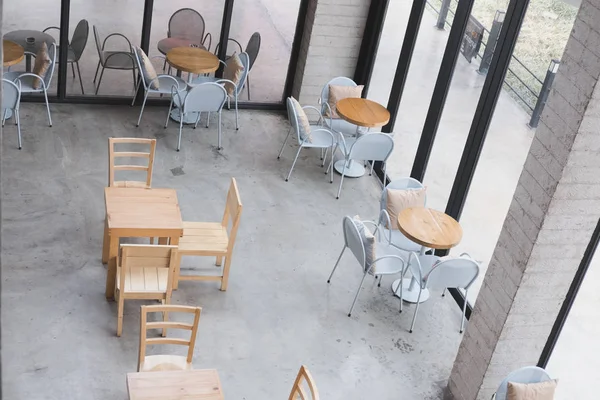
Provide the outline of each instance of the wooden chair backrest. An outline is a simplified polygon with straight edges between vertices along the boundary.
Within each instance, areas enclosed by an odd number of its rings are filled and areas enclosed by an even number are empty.
[[[233,246],[235,240],[242,210],[242,205],[237,185],[235,178],[231,178],[231,181],[227,196],[225,210],[222,221],[222,225],[226,230],[228,226],[231,219],[232,226],[229,235],[229,251]]]
[[[190,364],[192,361],[196,338],[200,316],[202,308],[198,307],[177,305],[147,305],[141,306],[140,329],[139,355],[138,364],[138,371],[146,356],[146,347],[149,345],[166,345],[170,344],[177,345],[188,346],[187,361]],[[159,312],[164,313],[178,312],[185,313],[190,313],[194,314],[194,320],[192,324],[173,321],[169,321],[147,322],[147,313],[157,313]],[[147,329],[178,329],[191,331],[189,340],[178,338],[161,337],[147,338]]]
[[[164,245],[121,244],[120,276],[119,289],[123,293],[127,272],[130,268],[139,267],[153,267],[169,269],[166,292],[169,297],[172,290],[172,281],[177,261],[177,246]]]
[[[289,398],[289,400],[319,400],[319,394],[313,379],[310,373],[306,367],[302,365],[297,376],[291,391]],[[304,382],[308,388],[310,392],[310,398],[308,395],[304,387]]]
[[[141,184],[145,184],[147,188],[151,187],[153,164],[155,153],[156,143],[156,139],[132,138],[109,138],[109,187],[115,186],[115,172],[127,170],[132,171],[141,171],[146,172],[146,178],[145,182],[139,181]],[[115,145],[117,144],[138,144],[151,146],[148,152],[115,151]],[[133,165],[115,164],[115,159],[120,157],[136,157],[147,158],[148,162],[147,165]]]

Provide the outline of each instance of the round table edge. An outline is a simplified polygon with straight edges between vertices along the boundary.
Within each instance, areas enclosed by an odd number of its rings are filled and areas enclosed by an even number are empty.
[[[404,210],[402,210],[399,214],[396,221],[399,229],[407,238],[416,243],[422,246],[427,247],[433,249],[441,250],[445,250],[450,249],[457,246],[461,241],[463,236],[463,232],[462,228],[458,222],[453,218],[444,213],[446,215],[451,218],[456,222],[461,233],[460,238],[455,243],[449,244],[436,244],[428,243],[417,238],[408,233],[401,225],[399,219],[401,214]],[[416,207],[410,207],[405,210],[412,208]],[[422,207],[427,208],[428,207]]]
[[[337,109],[337,102],[336,104],[336,108],[338,115],[340,115],[344,120],[358,126],[372,128],[377,127],[381,127],[385,125],[389,122],[391,116],[390,115],[389,110],[385,109],[381,104],[377,103],[379,105],[384,108],[387,112],[388,113],[388,117],[383,123],[383,121],[378,123],[370,124],[360,121],[355,120],[345,115]],[[338,101],[338,103],[343,100],[345,99],[342,99]],[[369,99],[364,99],[367,100]]]
[[[219,63],[217,60],[216,66],[210,68],[198,69],[191,70],[190,68],[174,63],[173,60],[169,59],[169,53],[175,49],[171,49],[165,56],[166,56],[166,60],[170,65],[178,70],[185,72],[191,73],[198,74],[210,73],[216,71],[219,67]],[[214,55],[206,50],[203,50],[210,54],[216,58]]]
[[[21,62],[25,57],[23,53],[18,59],[10,61],[7,61],[3,60],[3,66],[6,67],[12,66],[17,64]]]

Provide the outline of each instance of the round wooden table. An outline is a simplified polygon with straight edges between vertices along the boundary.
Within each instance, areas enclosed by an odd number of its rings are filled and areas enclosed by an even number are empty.
[[[346,98],[336,102],[336,109],[339,116],[343,119],[357,126],[357,136],[359,136],[359,127],[363,127],[370,128],[383,126],[389,122],[390,114],[388,110],[378,103],[371,100],[360,98]],[[354,162],[351,159],[346,166],[345,177],[359,177],[364,175],[365,171],[362,163]],[[341,174],[344,169],[344,160],[339,160],[334,165],[335,170]]]
[[[18,44],[9,40],[3,40],[3,66],[5,67],[12,66],[18,63],[23,60],[24,56],[24,48]]]
[[[399,229],[406,237],[422,246],[420,255],[424,254],[427,248],[436,249],[449,249],[458,245],[462,238],[463,234],[461,226],[455,219],[444,213],[436,210],[423,207],[409,208],[402,210],[398,216],[398,225]],[[408,302],[416,303],[419,295],[419,282],[413,277],[411,278],[399,279],[393,282],[392,289],[395,295],[399,285],[402,281],[403,289],[403,299]],[[429,293],[428,289],[424,289],[421,294],[420,302],[425,302],[429,297]]]
[[[40,31],[32,30],[17,30],[9,32],[4,35],[3,39],[11,41],[23,47],[24,51],[36,54],[44,42],[46,43],[48,48],[56,41],[51,35]],[[26,55],[26,71],[31,71],[31,55]],[[31,43],[28,39],[34,39]]]
[[[191,79],[191,74],[205,74],[213,72],[217,70],[219,66],[219,59],[213,54],[200,48],[190,47],[176,47],[169,51],[166,56],[167,62],[178,71],[176,75],[181,76],[181,71],[189,73],[188,83]],[[197,113],[187,113],[182,123],[191,124],[196,123],[197,117]],[[173,120],[180,122],[181,118],[180,108],[176,108],[172,110],[170,115]]]

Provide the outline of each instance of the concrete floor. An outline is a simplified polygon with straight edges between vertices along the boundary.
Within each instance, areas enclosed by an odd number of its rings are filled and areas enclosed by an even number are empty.
[[[230,37],[237,40],[245,47],[252,33],[259,31],[262,39],[260,52],[251,74],[252,100],[263,102],[280,102],[285,82],[300,0],[238,0],[233,11],[230,32]],[[101,1],[73,0],[70,6],[70,38],[79,20],[87,19],[90,25],[89,38],[80,63],[85,95],[93,95],[95,90],[94,79],[98,58],[92,27],[97,26],[102,42],[108,34],[116,32],[122,33],[135,45],[140,45],[144,0],[115,0]],[[157,42],[166,37],[169,19],[176,10],[187,7],[197,10],[204,18],[207,32],[212,34],[212,45],[209,49],[213,52],[219,39],[224,4],[224,0],[213,0],[200,3],[192,0],[155,1],[153,12],[149,56],[162,55],[157,49]],[[4,4],[3,32],[21,29],[42,30],[49,26],[58,26],[60,22],[60,1],[20,0],[6,0]],[[133,92],[133,80],[131,71],[106,70],[98,94],[106,96],[131,96]],[[67,83],[67,94],[81,95],[79,79],[73,77],[69,71]],[[110,38],[107,46],[114,50],[126,50],[123,39]],[[162,73],[163,61],[152,59],[158,73]],[[24,64],[13,67],[14,70],[24,69]],[[58,41],[58,32],[54,30],[53,35]],[[237,49],[232,47],[229,54]]]
[[[116,338],[116,305],[104,300],[105,267],[100,263],[104,209],[102,190],[107,180],[107,137],[112,136],[156,137],[158,141],[153,187],[175,187],[185,220],[220,220],[230,176],[237,177],[244,208],[227,292],[219,292],[217,283],[183,282],[173,296],[173,303],[203,306],[194,362],[196,368],[218,368],[227,399],[286,398],[301,363],[312,371],[323,399],[440,399],[462,336],[458,333],[460,313],[453,300],[436,293],[421,307],[415,333],[407,333],[414,307],[407,305],[403,314],[398,314],[398,300],[392,297],[389,277],[380,289],[368,278],[352,318],[346,316],[361,275],[359,265],[346,253],[330,286],[325,282],[342,246],[341,220],[344,215],[376,216],[380,187],[374,176],[345,181],[342,199],[335,200],[336,185],[330,185],[319,165],[318,151],[304,151],[289,183],[283,182],[297,147],[289,143],[280,161],[275,158],[289,126],[281,114],[242,111],[240,115],[241,130],[233,130],[233,112],[226,112],[223,151],[216,151],[216,127],[184,131],[181,153],[175,152],[177,128],[173,123],[166,131],[162,128],[166,108],[149,108],[139,129],[133,127],[139,108],[98,106],[52,105],[54,128],[47,127],[42,104],[23,104],[23,150],[17,150],[15,125],[6,125],[2,143],[2,390],[5,399],[126,399],[125,374],[137,368],[140,302],[126,302],[123,337]],[[212,268],[213,259],[184,258],[184,269],[194,265]]]

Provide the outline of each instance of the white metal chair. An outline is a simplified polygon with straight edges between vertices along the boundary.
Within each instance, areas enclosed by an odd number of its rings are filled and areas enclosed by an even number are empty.
[[[394,146],[393,138],[389,135],[381,132],[364,134],[355,140],[351,138],[347,141],[342,134],[338,132],[339,138],[339,143],[336,148],[340,149],[346,161],[343,168],[339,187],[336,198],[339,199],[346,170],[348,163],[352,160],[364,160],[381,161],[384,165],[384,183],[386,180],[386,162],[393,150]],[[333,155],[330,163],[329,168],[333,170]]]
[[[149,93],[156,93],[161,95],[166,94],[171,94],[174,87],[177,92],[184,91],[187,87],[187,85],[183,79],[165,74],[160,74],[154,79],[148,80],[143,71],[142,63],[140,58],[147,57],[143,50],[137,47],[134,47],[134,55],[137,67],[140,72],[140,78],[138,81],[136,89],[133,97],[132,106],[133,106],[138,91],[140,87],[140,80],[143,85],[145,93],[139,117],[136,126],[139,127],[143,113],[146,101],[148,97]],[[158,82],[158,89],[151,88],[154,81]],[[165,58],[161,56],[155,56],[158,58]],[[169,115],[167,115],[167,120],[168,122]]]
[[[288,182],[301,150],[304,148],[317,148],[321,149],[322,166],[324,166],[328,150],[331,149],[333,158],[333,149],[337,142],[334,134],[327,128],[322,125],[322,116],[320,112],[316,107],[310,106],[302,106],[304,110],[310,109],[316,111],[319,115],[319,121],[315,124],[310,124],[311,129],[310,134],[312,140],[309,143],[308,137],[302,138],[298,117],[291,98],[287,98],[287,104],[288,118],[291,125],[277,158],[280,159],[290,134],[295,131],[299,147],[288,175],[285,181]],[[330,182],[333,182],[333,171],[331,168]],[[325,153],[323,157],[323,150]]]
[[[218,113],[218,150],[222,149],[221,142],[222,122],[222,110],[227,98],[227,92],[223,86],[214,82],[209,82],[196,85],[182,95],[173,89],[171,103],[169,108],[169,115],[172,107],[173,103],[181,110],[177,151],[180,151],[181,138],[184,118],[187,113],[199,113],[193,128],[195,129],[199,121],[202,112],[208,112],[206,128],[209,128],[210,112],[214,112]],[[165,129],[169,119],[168,114]]]
[[[420,298],[423,290],[427,288],[435,288],[444,290],[447,288],[461,288],[465,290],[465,298],[467,297],[470,286],[477,278],[479,274],[479,264],[476,262],[466,253],[461,254],[459,258],[443,258],[433,255],[418,255],[414,252],[410,252],[408,262],[408,269],[419,284],[419,294],[414,314],[409,332],[412,333],[418,312]],[[465,301],[463,306],[461,322],[460,333],[463,332],[467,302]],[[400,285],[400,296],[402,299],[402,285]],[[402,312],[402,302],[400,310]]]
[[[500,400],[506,400],[507,398],[508,382],[521,383],[527,384],[528,383],[541,383],[552,379],[545,370],[536,366],[527,366],[511,372],[501,383],[497,391],[491,399]]]
[[[131,70],[133,78],[133,86],[135,91],[136,83],[136,79],[135,72],[136,66],[133,54],[133,46],[127,37],[119,33],[111,33],[101,42],[97,27],[93,26],[94,37],[99,58],[93,82],[95,83],[100,67],[102,67],[96,88],[95,94],[97,95],[105,69],[124,70]],[[110,37],[120,37],[124,39],[130,51],[109,51],[104,49]]]
[[[200,76],[192,80],[189,84],[193,86],[194,85],[210,82],[218,83],[222,84],[227,82],[233,85],[234,89],[231,95],[227,92],[227,99],[228,109],[230,109],[230,101],[232,96],[235,103],[236,130],[239,130],[238,109],[238,101],[239,95],[242,91],[246,83],[246,81],[250,67],[250,62],[248,54],[244,52],[238,54],[241,62],[244,68],[242,75],[238,84],[236,84],[230,80],[226,79],[221,79],[214,77],[204,76]]]
[[[389,215],[387,211],[387,189],[397,190],[418,189],[424,188],[423,184],[414,178],[408,177],[403,177],[405,178],[396,179],[390,182],[383,190],[380,201],[380,221],[379,221],[386,236],[391,235],[391,244],[402,250],[409,251],[420,252],[422,246],[410,240],[400,231],[396,229],[390,229],[392,226]],[[426,202],[422,205],[425,206]]]
[[[44,93],[47,110],[49,125],[52,128],[52,122],[48,99],[47,91],[50,86],[56,63],[56,44],[52,43],[48,49],[48,55],[50,59],[50,64],[44,77],[37,75],[32,72],[14,71],[4,73],[4,78],[13,82],[20,81],[20,93]],[[36,78],[41,80],[41,88],[34,88],[34,81]],[[36,54],[25,52],[35,58]]]
[[[365,247],[358,227],[354,219],[349,216],[345,216],[343,220],[344,246],[327,281],[329,283],[346,249],[349,248],[362,267],[363,271],[363,276],[347,317],[350,317],[367,274],[371,274],[380,278],[377,286],[381,286],[381,280],[384,275],[403,274],[405,271],[406,262],[401,256],[401,252],[390,244],[389,241],[381,241],[380,235],[376,234],[375,255],[375,259],[369,264],[367,260]],[[372,221],[360,221],[373,225],[377,229],[377,224]]]
[[[321,106],[321,114],[325,116],[331,116],[331,109],[328,103],[329,97],[329,85],[344,86],[349,86],[354,87],[358,86],[352,79],[342,76],[340,77],[336,77],[327,82],[323,88],[319,99],[319,103]],[[352,136],[356,135],[357,130],[357,126],[343,119],[339,118],[334,119],[329,117],[325,117],[325,124],[332,130],[345,135]]]
[[[2,126],[4,126],[8,111],[12,111],[17,126],[18,136],[18,149],[20,150],[22,147],[19,112],[19,109],[21,90],[20,91],[21,84],[19,80],[15,83],[6,79],[2,79]]]

